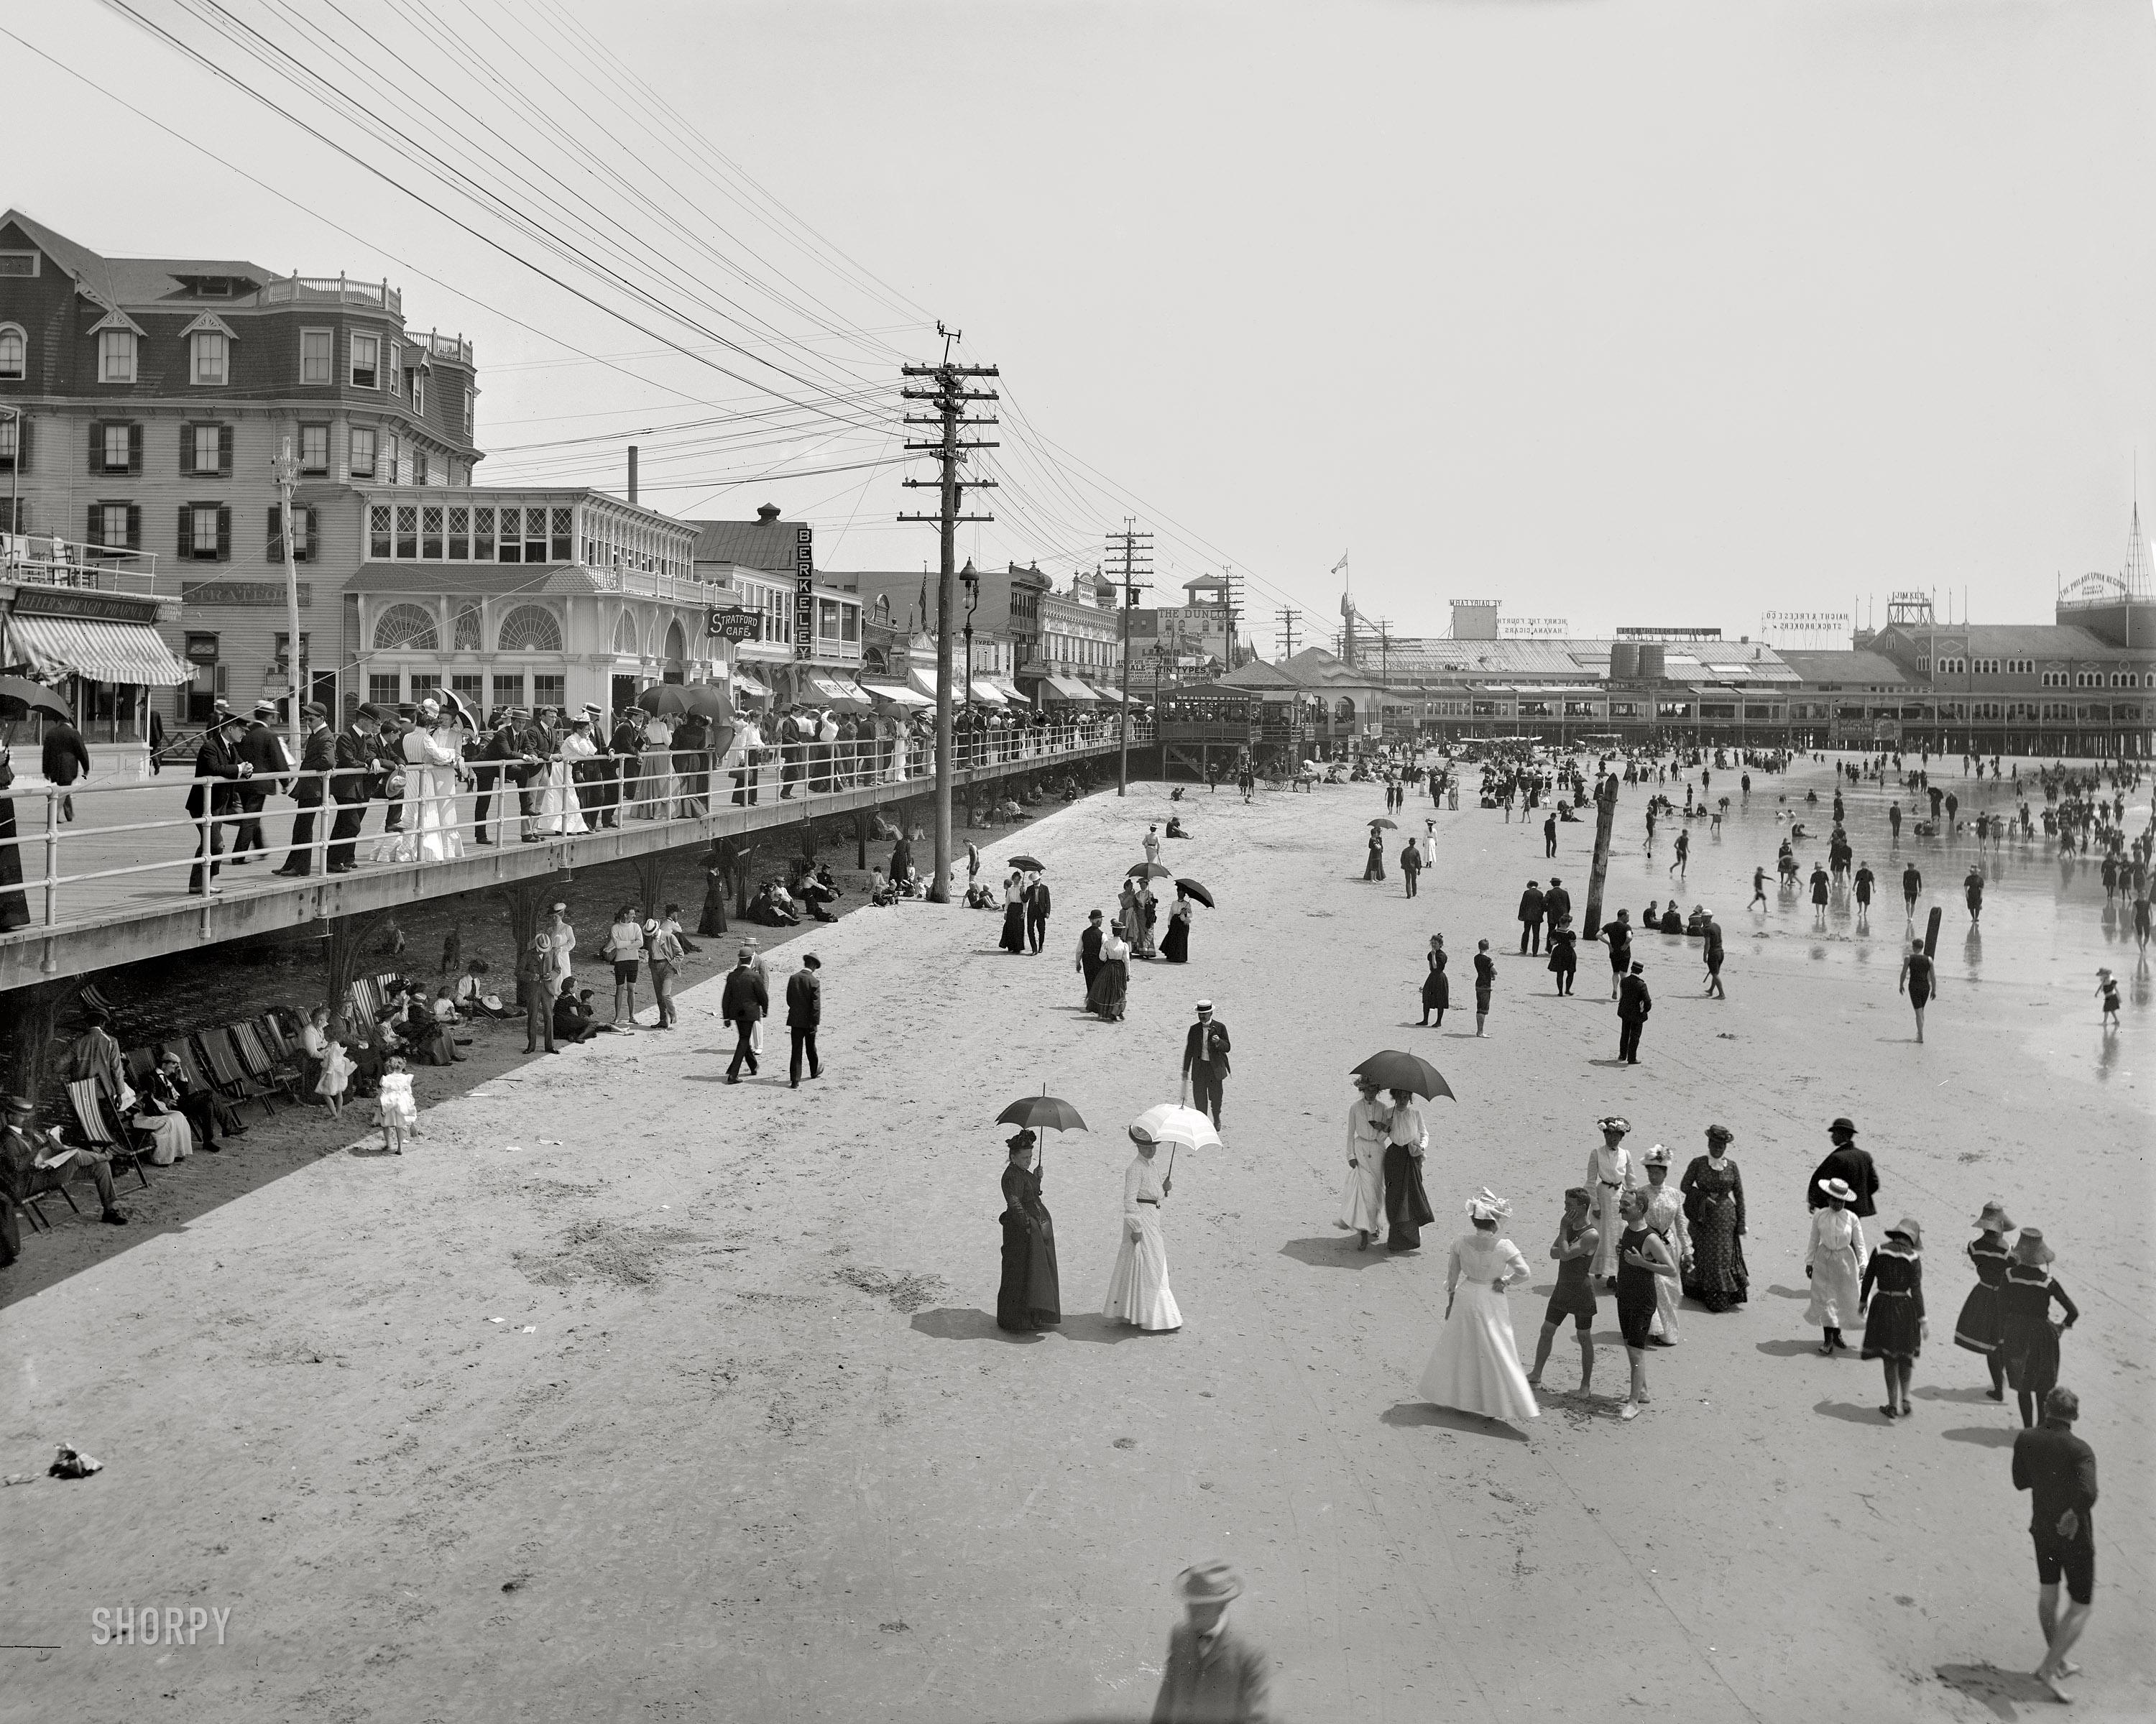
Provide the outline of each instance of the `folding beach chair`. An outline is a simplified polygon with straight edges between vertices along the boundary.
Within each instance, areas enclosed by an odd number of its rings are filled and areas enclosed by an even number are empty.
[[[163,1044],[180,1062],[183,1075],[192,1089],[210,1097],[213,1116],[220,1131],[229,1132],[244,1129],[233,1100],[218,1085],[188,1037],[182,1036]]]
[[[227,1033],[246,1072],[256,1083],[296,1101],[297,1067],[289,1062],[280,1063],[267,1045],[257,1024],[244,1022],[230,1026]]]
[[[66,1085],[71,1107],[85,1144],[108,1155],[115,1169],[132,1168],[144,1188],[150,1185],[141,1162],[151,1139],[118,1119],[98,1080],[92,1078],[70,1081]],[[65,1187],[59,1188],[65,1197]]]
[[[236,1103],[250,1100],[262,1104],[266,1117],[274,1112],[267,1091],[249,1075],[233,1042],[229,1030],[220,1027],[198,1032],[197,1039],[209,1062],[218,1087]]]

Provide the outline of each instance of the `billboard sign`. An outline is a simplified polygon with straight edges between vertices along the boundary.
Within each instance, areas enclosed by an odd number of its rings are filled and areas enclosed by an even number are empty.
[[[795,562],[794,655],[797,659],[808,659],[814,655],[815,646],[815,601],[814,596],[813,527],[804,524],[798,526]]]
[[[760,639],[762,619],[759,612],[739,607],[710,608],[706,613],[706,633],[708,638],[722,639],[734,644]]]
[[[1568,618],[1549,617],[1512,617],[1501,615],[1499,618],[1499,636],[1504,639],[1555,639],[1568,637],[1570,632]]]
[[[1717,627],[1619,627],[1614,633],[1617,639],[1685,644],[1719,642],[1722,638],[1722,631]]]
[[[1853,638],[1854,621],[1852,613],[1846,611],[1793,611],[1776,610],[1762,613],[1761,636],[1767,643],[1801,647],[1820,647]]]

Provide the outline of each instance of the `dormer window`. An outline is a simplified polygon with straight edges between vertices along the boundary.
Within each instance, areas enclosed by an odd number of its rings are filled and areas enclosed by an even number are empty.
[[[195,290],[197,297],[229,298],[235,290],[232,278],[220,277],[198,278],[195,283]]]
[[[225,386],[229,381],[229,337],[222,332],[204,330],[195,332],[190,337],[190,378],[192,384],[203,386]]]
[[[98,331],[98,380],[105,383],[133,383],[136,380],[137,336],[131,329],[110,328]]]

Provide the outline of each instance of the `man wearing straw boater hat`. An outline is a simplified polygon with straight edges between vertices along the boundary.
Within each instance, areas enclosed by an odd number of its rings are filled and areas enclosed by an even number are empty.
[[[1173,1628],[1161,1684],[1152,1715],[1152,1724],[1260,1724],[1270,1716],[1268,1661],[1261,1650],[1241,1637],[1224,1619],[1229,1605],[1244,1590],[1240,1576],[1225,1562],[1216,1560],[1194,1565],[1178,1576],[1177,1592],[1184,1606],[1187,1619]]]
[[[1190,1087],[1190,1106],[1209,1116],[1216,1130],[1220,1126],[1224,1077],[1229,1073],[1230,1039],[1225,1024],[1214,1018],[1212,1001],[1203,998],[1195,1003],[1196,1020],[1187,1030],[1182,1070],[1183,1080]]]

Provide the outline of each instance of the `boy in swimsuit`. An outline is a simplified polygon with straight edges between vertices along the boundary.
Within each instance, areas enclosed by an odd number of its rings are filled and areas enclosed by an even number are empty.
[[[1580,1394],[1590,1394],[1594,1354],[1592,1328],[1597,1308],[1589,1270],[1599,1241],[1599,1230],[1590,1224],[1591,1198],[1586,1187],[1573,1187],[1566,1191],[1563,1221],[1548,1255],[1559,1264],[1557,1284],[1549,1300],[1537,1342],[1534,1367],[1526,1380],[1537,1389],[1561,1323],[1568,1315],[1574,1321],[1582,1358]]]

